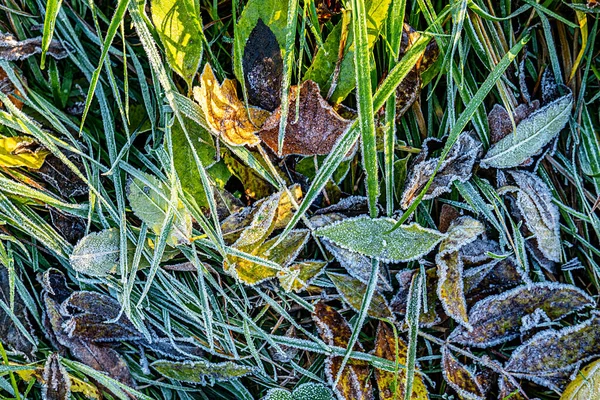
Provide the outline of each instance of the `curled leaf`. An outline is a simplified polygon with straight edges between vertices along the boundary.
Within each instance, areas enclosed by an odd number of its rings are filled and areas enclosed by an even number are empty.
[[[0,60],[13,61],[18,61],[23,60],[31,56],[42,52],[42,37],[31,38],[20,41],[14,36],[12,34],[0,32]],[[67,57],[71,50],[64,46],[62,42],[54,38],[50,43],[49,47],[46,53],[56,59],[62,59]]]
[[[27,167],[36,170],[41,168],[46,158],[51,153],[37,143],[34,138],[26,136],[14,136],[12,137],[0,137],[0,166],[9,168],[16,167]]]
[[[359,310],[361,307],[362,300],[367,289],[367,285],[357,279],[341,274],[331,273],[327,273],[328,277],[332,280],[336,288],[346,303],[350,305],[355,310]],[[375,318],[382,319],[392,319],[394,318],[385,298],[380,293],[376,292],[372,296],[371,304],[368,311],[368,315]]]
[[[240,378],[253,373],[255,368],[227,361],[219,363],[214,363],[204,360],[176,362],[165,360],[157,360],[150,365],[164,376],[171,379],[189,383],[195,383],[203,385],[214,385],[215,382],[225,382]]]
[[[234,81],[227,79],[220,85],[210,66],[207,62],[201,76],[201,85],[193,88],[194,98],[201,108],[210,132],[232,146],[255,146],[261,142],[255,134],[263,123],[269,113],[266,111],[251,107],[247,110],[243,103],[238,97]]]
[[[346,130],[351,122],[338,115],[335,111],[321,96],[318,85],[311,80],[303,82],[300,86],[294,86],[290,87],[289,104],[289,114],[285,132],[285,138],[281,156],[292,155],[290,154],[308,156],[329,154],[337,140]],[[270,149],[279,155],[278,141],[280,118],[280,107],[265,121],[259,134],[261,138]],[[296,105],[299,101],[299,109],[296,115]]]
[[[462,398],[473,400],[485,400],[488,388],[483,385],[481,380],[474,372],[470,370],[455,357],[445,345],[442,349],[442,370],[444,378],[448,383],[459,395]]]
[[[69,400],[71,397],[71,380],[65,369],[60,362],[60,359],[58,353],[51,353],[48,358],[45,365],[43,374],[42,395],[43,399],[48,400]]]
[[[316,234],[321,237],[325,237],[340,247],[386,262],[405,262],[417,259],[430,252],[445,236],[437,231],[425,228],[415,223],[408,225],[402,225],[393,231],[396,221],[390,218],[381,218],[373,219],[366,216],[360,216],[355,218],[349,218],[317,229]]]
[[[469,331],[462,327],[456,328],[449,337],[449,341],[471,346],[483,348],[494,346],[511,340],[519,336],[524,316],[534,313],[538,309],[542,309],[551,320],[558,320],[585,307],[595,306],[595,302],[592,298],[576,287],[571,285],[552,283],[537,283],[529,285],[524,285],[498,295],[490,296],[476,303],[469,312],[469,321],[474,330]]]
[[[423,199],[431,199],[451,190],[451,185],[454,181],[465,182],[471,177],[473,166],[480,156],[481,144],[474,136],[472,132],[462,132],[459,137],[442,163],[435,176]],[[422,150],[413,162],[407,179],[401,201],[402,208],[406,210],[425,186],[433,174],[439,162],[439,158],[431,157],[431,153],[441,146],[440,140],[430,138],[424,141]]]

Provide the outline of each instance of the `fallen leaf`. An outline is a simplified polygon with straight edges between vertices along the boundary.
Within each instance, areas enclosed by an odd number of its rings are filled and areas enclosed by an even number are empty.
[[[185,80],[190,88],[193,79],[198,71],[202,57],[203,45],[203,35],[202,22],[200,18],[200,10],[198,4],[192,0],[151,0],[151,18],[166,52],[167,60],[171,68]]]
[[[84,237],[87,226],[86,221],[82,218],[64,213],[50,206],[49,211],[52,224],[61,235],[71,244],[75,244]]]
[[[360,310],[362,301],[365,293],[367,289],[367,285],[357,279],[341,274],[331,273],[327,273],[327,275],[332,281],[344,301],[348,304],[356,311]],[[381,319],[386,319],[393,320],[394,317],[387,303],[387,300],[380,293],[376,292],[372,295],[371,303],[368,311],[368,315],[374,318]]]
[[[550,329],[540,332],[514,350],[504,369],[515,376],[525,378],[554,390],[560,390],[564,385],[565,380],[579,364],[599,354],[600,336],[600,319],[596,315],[583,323],[558,330]]]
[[[288,292],[294,291],[295,292],[299,292],[307,288],[315,278],[319,276],[323,271],[327,263],[322,261],[307,260],[305,261],[300,261],[292,264],[284,270],[278,272],[277,276],[283,289]]]
[[[513,132],[513,120],[516,126],[517,125],[526,118],[530,116],[534,112],[539,109],[540,105],[538,99],[529,104],[519,104],[514,110],[511,121],[511,116],[503,106],[499,104],[495,104],[487,117],[490,135],[490,140],[492,144],[497,142]]]
[[[281,87],[283,75],[283,62],[278,41],[272,30],[259,18],[254,28],[251,32],[246,43],[244,50],[242,63],[244,72],[245,83],[248,94],[248,99],[249,103],[269,111],[273,111],[280,105]]]
[[[354,218],[350,218],[316,229],[317,236],[324,237],[341,247],[385,262],[405,262],[417,259],[430,252],[445,236],[437,231],[425,228],[415,223],[408,225],[402,225],[392,231],[397,221],[390,218],[383,218],[373,219],[366,216],[361,216]]]
[[[22,331],[32,332],[33,330],[29,320],[27,308],[22,298],[16,289],[14,292],[14,302],[12,312],[16,320],[12,319],[5,309],[0,309],[0,340],[4,346],[17,352],[24,354],[28,357],[32,355],[36,349],[35,340],[28,338]],[[8,269],[4,266],[0,266],[0,298],[10,311],[10,278]],[[21,327],[17,326],[16,321],[20,323]]]
[[[148,225],[151,230],[157,235],[161,235],[163,227],[170,205],[170,189],[157,178],[146,173],[139,172],[144,177],[144,181],[136,177],[130,177],[127,187],[127,196],[130,205],[135,215],[141,220]],[[180,200],[176,205],[175,214],[167,242],[171,246],[188,243],[191,236],[192,226],[191,216]]]
[[[200,360],[180,362],[176,362],[165,360],[157,360],[150,365],[160,373],[167,378],[183,382],[214,386],[215,382],[226,382],[246,376],[254,372],[254,368],[229,361],[218,363],[214,363],[207,360]]]
[[[419,326],[424,327],[429,327],[434,326],[440,323],[441,319],[437,312],[436,307],[438,300],[436,291],[437,285],[437,277],[436,268],[429,268],[425,270],[426,304],[427,308],[423,310],[419,316]],[[396,278],[399,284],[399,288],[391,302],[390,306],[393,312],[402,316],[406,315],[410,290],[413,279],[418,270],[404,270],[396,273]]]
[[[253,168],[241,162],[235,157],[228,152],[223,155],[223,161],[231,173],[236,176],[243,186],[245,195],[251,199],[262,199],[273,193],[273,186],[255,172]]]
[[[0,137],[0,166],[9,168],[18,167],[27,167],[36,170],[40,169],[50,152],[37,143],[34,138],[25,136],[15,136],[11,137]]]
[[[366,361],[350,359],[346,364],[336,385],[334,384],[342,363],[343,357],[337,356],[327,356],[325,371],[329,383],[334,389],[334,391],[339,399],[350,400],[374,400],[373,393],[369,370],[369,366]],[[344,349],[348,347],[352,331],[347,321],[336,310],[322,302],[318,302],[315,306],[312,315],[314,321],[323,340],[330,346],[340,347]],[[363,351],[361,343],[356,341],[353,348],[354,351]]]
[[[498,391],[499,389],[498,399],[501,400],[507,399],[514,400],[527,400],[522,394],[524,390],[519,386],[509,380],[507,376],[501,374],[498,379]]]
[[[596,360],[588,365],[578,372],[575,378],[566,388],[562,394],[560,400],[587,400],[600,397],[600,360]]]
[[[474,165],[480,156],[482,144],[474,136],[472,132],[462,132],[459,137],[442,163],[423,199],[425,200],[435,198],[443,193],[451,191],[451,186],[454,181],[465,182],[470,179]],[[441,142],[433,138],[424,140],[422,150],[412,163],[405,186],[401,201],[401,207],[406,210],[429,181],[437,166],[440,159],[429,154],[441,147]]]
[[[71,380],[65,369],[60,362],[60,359],[58,353],[53,353],[49,355],[44,368],[42,390],[42,398],[45,400],[69,400],[71,397]]]
[[[460,249],[467,244],[473,242],[477,237],[485,232],[485,227],[481,222],[471,217],[465,216],[456,219],[452,222],[448,230],[448,235],[440,244],[438,253],[436,256],[436,262],[438,269],[438,281],[437,294],[446,313],[450,317],[467,328],[471,329],[467,313],[467,306],[465,296],[465,292],[463,274],[464,267],[460,253]]]
[[[405,383],[406,381],[406,370],[408,349],[408,345],[399,337],[395,338],[394,331],[385,323],[380,321],[377,330],[374,353],[373,354],[378,357],[392,361],[398,365],[398,370],[397,375],[391,372],[378,369],[375,370],[375,376],[379,391],[379,396],[380,400],[387,400],[404,399],[406,391]],[[415,400],[428,400],[429,396],[423,378],[419,373],[415,373],[410,399]]]
[[[57,157],[53,155],[49,155],[41,167],[37,172],[42,178],[59,192],[63,197],[67,198],[80,196],[88,194],[88,185],[65,164]],[[63,151],[63,153],[69,161],[73,163],[80,171],[85,171],[84,166],[79,155],[68,151]]]
[[[23,108],[24,104],[20,99],[22,96],[21,92],[17,89],[14,86],[8,77],[5,70],[0,67],[0,91],[8,96],[11,102],[20,110]],[[0,100],[0,107],[2,107],[2,103]]]
[[[473,400],[485,400],[489,388],[486,388],[475,373],[471,371],[454,356],[446,346],[442,346],[442,368],[443,376],[446,381],[459,395],[462,398]]]
[[[569,93],[545,105],[520,122],[513,133],[508,135],[492,145],[480,163],[482,168],[510,168],[518,166],[539,152],[559,134],[569,120],[573,103],[573,95]]]
[[[31,56],[42,52],[42,37],[31,38],[20,41],[14,36],[12,34],[0,32],[0,60],[13,61],[18,61],[23,60]],[[69,48],[64,46],[62,42],[54,38],[50,43],[47,54],[57,59],[62,59],[67,57],[72,50]]]
[[[260,400],[334,400],[334,395],[332,391],[321,384],[309,382],[300,385],[295,388],[293,392],[289,392],[288,390],[281,388],[274,388],[269,390],[265,396]]]
[[[201,85],[193,88],[194,98],[201,108],[207,124],[212,134],[216,136],[232,146],[255,146],[260,143],[260,139],[255,135],[269,114],[267,111],[251,107],[247,109],[238,97],[234,81],[226,79],[223,83],[219,84],[210,65],[207,62],[201,76]]]
[[[98,232],[89,234],[80,240],[74,248],[69,260],[72,268],[77,271],[87,275],[100,277],[105,276],[112,272],[116,269],[119,259],[120,252],[119,239],[119,231],[116,227]]]
[[[318,85],[314,81],[307,80],[299,86],[290,87],[289,102],[289,112],[287,125],[285,131],[285,138],[283,148],[281,152],[281,156],[294,155],[301,155],[308,156],[329,154],[338,139],[346,130],[352,122],[339,116],[335,111],[321,96]],[[279,154],[278,140],[280,121],[280,108],[278,108],[266,120],[259,134],[266,145],[277,154]],[[296,103],[299,103],[298,113],[296,113]]]
[[[473,330],[469,331],[462,327],[458,327],[453,331],[448,340],[454,342],[474,347],[485,348],[507,342],[519,336],[523,318],[541,308],[551,320],[559,320],[567,315],[587,307],[595,306],[595,300],[573,285],[553,283],[535,283],[528,285],[523,285],[498,295],[489,296],[475,304],[471,309],[468,317]]]

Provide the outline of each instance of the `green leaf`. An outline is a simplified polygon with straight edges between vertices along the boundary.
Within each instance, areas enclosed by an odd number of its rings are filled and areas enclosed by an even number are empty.
[[[238,364],[228,361],[220,363],[214,363],[204,360],[196,361],[176,362],[164,360],[158,360],[150,365],[167,378],[190,383],[199,383],[203,385],[209,384],[212,385],[216,382],[223,382],[228,381],[242,377],[252,373],[254,368],[247,366]]]
[[[334,400],[333,394],[331,390],[321,384],[320,384],[310,382],[300,385],[293,390],[292,396],[293,400]]]
[[[446,236],[435,230],[425,228],[415,223],[408,225],[401,225],[398,229],[391,231],[396,222],[390,218],[384,218],[372,219],[366,216],[359,216],[334,223],[316,230],[318,236],[325,237],[341,247],[386,262],[405,262],[417,259],[428,253]]]
[[[359,280],[346,275],[333,273],[327,273],[327,275],[332,281],[345,302],[349,304],[354,310],[360,310],[364,294],[368,286]],[[375,292],[372,297],[368,312],[369,316],[380,319],[392,319],[394,318],[385,298],[380,293]]]
[[[328,36],[323,47],[319,49],[312,64],[304,75],[303,80],[312,80],[319,84],[322,93],[329,93],[338,60],[338,55],[342,31],[343,21],[340,21]],[[347,40],[343,58],[340,64],[336,87],[330,99],[335,103],[341,103],[356,86],[354,55],[354,28],[350,26],[347,33]],[[377,39],[380,30],[388,14],[388,10],[391,0],[365,0],[367,27],[368,50],[372,49]],[[365,71],[365,75],[370,76],[366,71],[370,70],[370,64]]]
[[[162,231],[169,207],[170,189],[154,176],[144,173],[139,173],[152,187],[148,185],[140,179],[136,177],[132,177],[129,182],[127,188],[127,197],[134,214],[149,226],[156,235],[160,235]],[[177,213],[169,234],[168,243],[174,246],[183,243],[189,242],[192,227],[191,216],[180,201],[175,207]]]
[[[172,69],[186,81],[190,90],[193,79],[199,68],[202,57],[203,43],[203,36],[202,23],[200,19],[200,12],[197,2],[193,0],[151,0],[151,17],[157,31],[165,49],[168,62]]]
[[[573,103],[573,95],[569,93],[539,109],[519,124],[514,132],[501,139],[491,147],[480,164],[483,168],[509,168],[516,167],[532,156],[536,154],[553,139],[559,134],[569,120]]]
[[[282,388],[273,388],[268,391],[266,395],[261,399],[263,400],[294,400],[290,392]]]
[[[91,276],[105,276],[115,270],[118,263],[120,254],[119,237],[119,229],[115,228],[111,228],[98,232],[89,234],[81,239],[74,248],[70,258],[71,267],[76,271]]]

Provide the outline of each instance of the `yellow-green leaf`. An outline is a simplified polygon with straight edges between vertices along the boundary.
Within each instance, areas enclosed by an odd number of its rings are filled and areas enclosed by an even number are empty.
[[[600,398],[600,360],[597,360],[588,365],[580,371],[578,373],[574,380],[569,384],[561,396],[560,400],[584,400]]]
[[[38,169],[43,165],[46,156],[51,153],[39,145],[33,138],[25,136],[15,136],[13,137],[0,137],[0,166],[5,167],[27,167],[33,169]]]

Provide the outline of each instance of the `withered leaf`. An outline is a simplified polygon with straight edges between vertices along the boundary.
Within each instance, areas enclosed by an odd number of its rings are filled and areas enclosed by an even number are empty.
[[[399,337],[395,338],[393,330],[389,328],[386,323],[380,322],[378,326],[374,352],[375,356],[392,361],[401,365],[396,376],[392,373],[387,371],[376,369],[375,375],[379,391],[380,400],[404,399],[406,390],[405,384],[406,378],[406,369],[401,366],[407,366],[408,345]],[[415,400],[427,400],[429,397],[423,378],[419,373],[415,373],[410,399]]]
[[[65,369],[60,362],[60,358],[58,353],[51,353],[48,358],[45,365],[43,375],[42,394],[43,400],[67,400],[71,398],[71,380]]]
[[[318,85],[314,82],[309,80],[302,83],[300,87],[294,86],[290,87],[288,120],[285,132],[285,138],[281,155],[286,156],[291,154],[308,156],[329,154],[337,140],[349,126],[351,122],[339,116],[334,110],[322,97]],[[272,150],[279,155],[278,141],[280,118],[280,108],[277,108],[265,122],[259,134],[264,143]],[[296,114],[296,104],[299,100],[299,110]]]
[[[520,189],[517,194],[516,204],[525,222],[525,225],[535,238],[535,245],[546,259],[559,263],[561,252],[559,213],[558,208],[552,201],[552,195],[548,187],[543,180],[533,173],[517,171],[508,171],[513,178]]]
[[[419,326],[424,327],[430,327],[439,323],[441,319],[436,310],[436,305],[438,300],[436,291],[437,283],[437,276],[435,268],[428,268],[425,273],[425,283],[427,296],[426,301],[427,309],[422,311],[419,317]],[[400,315],[405,315],[406,313],[411,284],[415,275],[418,270],[404,270],[396,273],[396,278],[399,284],[399,288],[396,294],[392,300],[390,306],[393,312]]]
[[[88,185],[80,179],[72,170],[57,157],[53,155],[49,155],[42,166],[37,172],[42,178],[59,192],[63,197],[67,198],[80,196],[88,193]],[[85,171],[79,155],[72,152],[64,151],[65,156],[81,171]]]
[[[320,23],[324,23],[331,19],[332,16],[339,14],[342,10],[342,0],[319,0],[316,2],[317,6],[317,12],[318,18]]]
[[[462,398],[473,400],[485,400],[488,388],[484,385],[480,378],[474,372],[470,370],[457,359],[445,345],[442,349],[442,370],[444,378],[448,383],[459,395]]]
[[[359,280],[346,275],[333,273],[327,273],[328,276],[332,281],[345,302],[351,306],[355,310],[359,310],[361,307],[362,300],[367,289],[367,285]],[[373,295],[368,312],[369,316],[380,319],[394,319],[393,315],[384,296],[380,293],[376,291]]]
[[[328,356],[326,362],[326,366],[325,370],[328,381],[339,399],[349,400],[351,399],[370,400],[374,399],[368,364],[366,361],[350,359],[345,366],[337,385],[334,386],[335,379],[340,369],[343,357],[337,356]],[[329,345],[344,348],[348,347],[350,338],[352,334],[351,328],[345,318],[331,307],[322,302],[318,302],[315,306],[312,317],[323,340]],[[362,345],[357,341],[352,349],[356,351],[363,351]]]
[[[474,330],[469,331],[462,327],[457,327],[449,337],[449,341],[482,348],[494,346],[511,340],[519,336],[523,317],[533,313],[540,308],[552,320],[558,320],[585,307],[595,306],[595,300],[573,285],[550,283],[536,283],[528,285],[523,285],[498,295],[490,296],[476,303],[469,312],[469,321]]]
[[[52,207],[49,210],[52,224],[57,230],[69,243],[74,244],[78,242],[85,235],[86,223],[84,219],[71,215],[66,214]]]
[[[32,354],[36,349],[35,344],[30,341],[19,328],[11,317],[4,309],[0,309],[0,341],[8,348],[24,354],[28,356]],[[28,318],[28,314],[24,301],[15,289],[14,296],[14,305],[12,311],[15,317],[21,324],[23,328],[31,332],[32,328]],[[10,307],[10,291],[9,272],[4,266],[0,266],[0,297],[4,304]]]
[[[201,85],[193,88],[194,98],[201,108],[208,126],[213,134],[232,146],[255,146],[261,142],[255,134],[269,114],[267,111],[251,107],[247,109],[238,97],[234,81],[227,79],[220,85],[211,67],[207,62],[201,76]]]
[[[447,315],[451,317],[468,329],[472,329],[468,319],[463,276],[463,270],[464,266],[460,254],[460,249],[467,244],[474,241],[478,236],[484,233],[485,229],[484,225],[479,221],[471,217],[464,216],[458,218],[452,222],[448,230],[448,235],[440,244],[439,251],[436,257],[436,262],[438,269],[438,284],[437,293],[443,307]]]
[[[564,379],[568,377],[573,370],[578,367],[579,363],[599,354],[600,336],[600,319],[597,315],[584,322],[558,331],[551,329],[540,332],[513,351],[512,355],[505,367],[506,371],[516,376],[522,377],[555,390],[562,388],[565,383]]]
[[[21,99],[22,95],[20,91],[16,88],[15,88],[13,84],[8,77],[6,71],[2,68],[0,68],[0,92],[6,94],[11,102],[20,110],[22,109],[24,104]],[[0,107],[4,106],[0,100]]]
[[[242,62],[246,87],[248,95],[248,101],[252,104],[266,110],[271,111],[275,110],[280,104],[281,88],[281,83],[283,75],[283,62],[279,45],[276,37],[269,27],[259,18],[256,25],[249,35],[245,48]]]
[[[168,378],[183,382],[196,383],[203,385],[208,384],[212,386],[216,382],[225,382],[245,376],[253,372],[254,368],[229,361],[218,363],[214,363],[204,360],[176,362],[165,360],[158,360],[151,364],[152,367]]]
[[[465,182],[471,177],[473,166],[480,156],[482,145],[472,132],[462,132],[459,137],[442,163],[423,199],[425,200],[434,198],[443,193],[451,191],[451,185],[454,181]],[[404,192],[401,201],[401,207],[406,210],[412,202],[425,186],[434,172],[439,160],[436,156],[432,158],[431,153],[441,146],[441,142],[433,138],[424,140],[422,150],[413,162],[407,179]]]
[[[25,136],[16,136],[8,137],[0,136],[0,166],[9,168],[16,167],[26,167],[36,170],[40,169],[50,152],[41,146],[33,137]]]
[[[500,375],[498,379],[498,388],[499,392],[498,397],[499,400],[505,399],[520,400],[525,400],[522,394],[524,390],[514,382],[508,377],[504,375]]]
[[[567,386],[560,399],[561,400],[585,400],[597,398],[600,396],[600,360],[596,360],[579,371],[575,379]]]
[[[309,260],[297,262],[291,265],[284,270],[278,272],[277,276],[280,282],[280,284],[284,290],[289,291],[299,292],[305,289],[310,285],[312,281],[322,273],[324,268],[327,263],[323,261]]]
[[[31,56],[42,52],[42,37],[31,38],[20,41],[14,36],[12,34],[0,32],[0,60],[15,61],[23,60]],[[67,57],[72,50],[64,45],[64,43],[54,38],[50,43],[47,54],[57,59],[62,59]]]
[[[223,155],[223,161],[231,173],[238,178],[244,187],[244,192],[247,197],[251,199],[261,199],[270,195],[273,191],[272,185],[255,172],[254,169],[240,161],[228,152]]]
[[[487,117],[490,134],[491,143],[495,143],[512,133],[513,129],[513,125],[511,119],[511,117],[506,109],[501,104],[495,104]],[[517,125],[539,108],[540,105],[538,99],[529,104],[521,104],[514,109],[513,118],[515,125]]]

